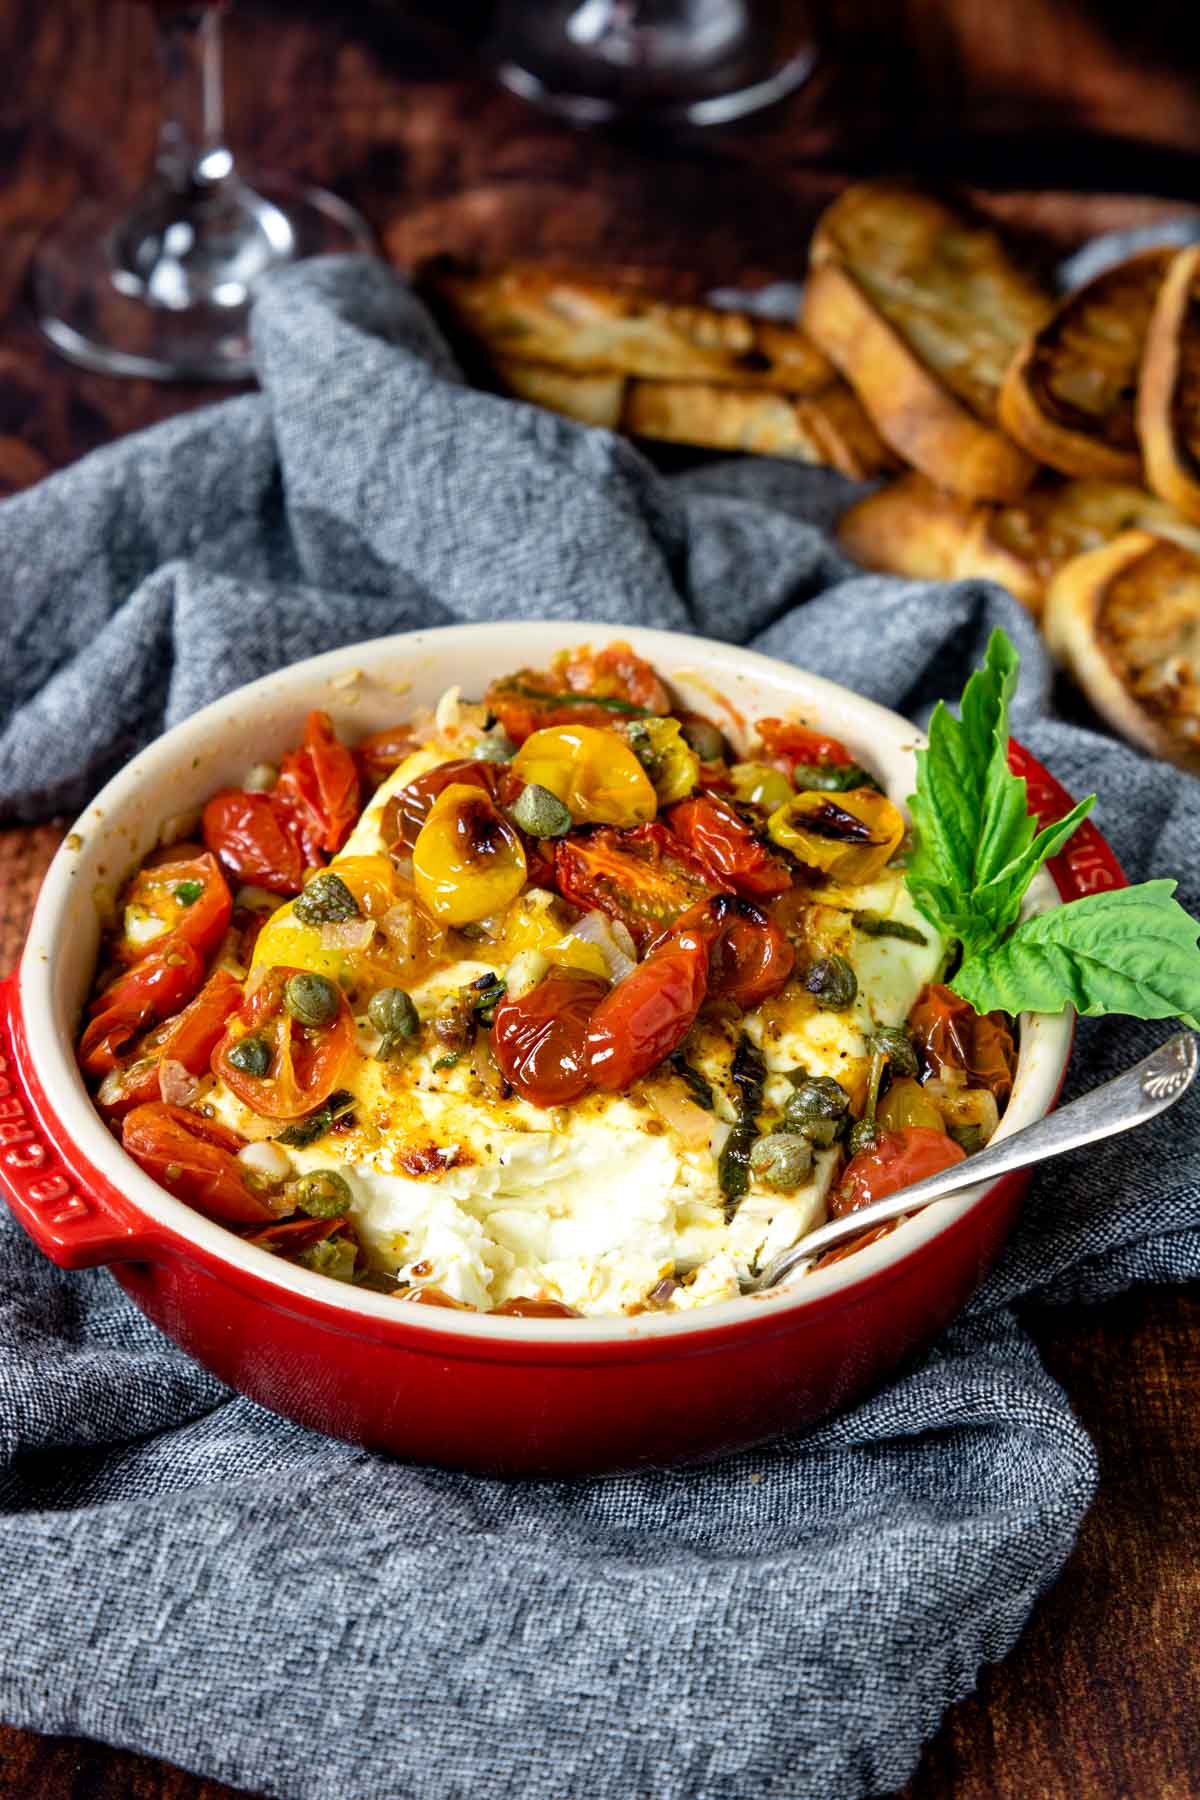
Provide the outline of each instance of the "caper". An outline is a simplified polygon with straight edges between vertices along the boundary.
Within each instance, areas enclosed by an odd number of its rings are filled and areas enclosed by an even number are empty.
[[[332,1218],[346,1213],[352,1205],[353,1195],[348,1183],[340,1173],[331,1169],[321,1169],[306,1174],[299,1178],[291,1189],[289,1196],[294,1200],[296,1209],[318,1218]]]
[[[703,763],[722,760],[725,753],[725,741],[720,730],[709,721],[699,718],[683,721],[681,727],[683,738]]]
[[[848,1148],[852,1157],[862,1152],[875,1149],[878,1139],[878,1132],[874,1121],[866,1117],[857,1121],[851,1128],[848,1139]]]
[[[241,1038],[228,1050],[228,1061],[235,1068],[245,1074],[260,1078],[268,1074],[272,1061],[272,1047],[263,1037],[249,1035]]]
[[[887,1058],[894,1075],[912,1077],[919,1073],[919,1065],[915,1048],[906,1031],[901,1027],[880,1027],[867,1039],[873,1052],[877,1051]]]
[[[404,989],[389,986],[373,994],[368,1006],[368,1018],[371,1024],[380,1034],[382,1041],[376,1053],[377,1060],[386,1061],[395,1056],[405,1041],[416,1037],[420,1030],[420,1017],[414,1002]]]
[[[802,1079],[784,1107],[784,1121],[790,1131],[802,1133],[820,1148],[827,1148],[833,1144],[845,1128],[848,1116],[849,1096],[833,1077],[823,1076]]]
[[[795,1132],[781,1131],[762,1136],[755,1143],[750,1153],[750,1165],[754,1173],[770,1186],[780,1191],[793,1191],[807,1181],[811,1174],[813,1163],[812,1145],[807,1138]]]
[[[539,838],[564,836],[572,827],[572,815],[566,805],[548,789],[532,782],[524,788],[511,809],[512,820],[528,835]]]
[[[516,752],[516,747],[506,733],[501,729],[496,729],[482,737],[474,747],[472,754],[476,760],[488,762],[506,762],[511,761]]]
[[[835,954],[828,957],[818,959],[810,965],[803,982],[805,989],[816,998],[820,1007],[827,1010],[844,1011],[854,1003],[858,993],[858,982],[853,968],[844,956]]]
[[[329,870],[313,877],[293,902],[293,914],[304,924],[313,926],[344,921],[361,916],[359,905],[353,894],[341,878]]]
[[[339,1011],[340,997],[337,985],[322,975],[304,972],[292,975],[288,980],[283,995],[284,1006],[289,1015],[302,1025],[311,1028],[321,1028],[331,1024]]]

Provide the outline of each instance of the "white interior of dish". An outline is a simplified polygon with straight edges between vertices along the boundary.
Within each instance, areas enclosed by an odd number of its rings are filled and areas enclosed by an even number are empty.
[[[686,704],[716,719],[736,741],[738,722],[784,712],[841,738],[900,803],[913,790],[919,733],[899,716],[817,676],[730,645],[664,632],[595,623],[499,622],[402,635],[347,647],[273,674],[214,703],[150,745],[113,780],[83,814],[51,865],[37,904],[19,973],[22,1007],[34,1068],[63,1125],[85,1156],[150,1219],[285,1292],[302,1293],[352,1315],[395,1318],[396,1303],[385,1295],[349,1289],[243,1242],[166,1193],[124,1154],[95,1111],[74,1060],[73,1041],[95,967],[100,931],[100,907],[164,835],[164,821],[180,821],[223,785],[239,785],[251,764],[276,760],[296,740],[307,710],[325,708],[347,742],[402,719],[417,705],[432,704],[452,683],[477,696],[497,673],[521,666],[545,666],[556,651],[577,643],[625,639],[657,666]],[[405,1308],[405,1326],[458,1335],[595,1343],[703,1331],[752,1317],[754,1309],[804,1306],[887,1268],[949,1227],[986,1193],[978,1186],[931,1206],[873,1246],[768,1295],[741,1298],[678,1314],[539,1320]],[[1006,1136],[1042,1115],[1054,1101],[1071,1042],[1072,1014],[1023,1016],[1017,1081],[997,1135]],[[1040,910],[1059,896],[1044,873],[1030,892],[1029,904]]]

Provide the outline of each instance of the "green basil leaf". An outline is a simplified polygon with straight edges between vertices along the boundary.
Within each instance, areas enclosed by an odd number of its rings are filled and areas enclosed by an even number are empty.
[[[950,986],[980,1014],[998,1008],[1014,1014],[1024,1010],[1058,1013],[1069,1002],[1084,1016],[1122,1014],[1145,1019],[1180,1017],[1191,1029],[1200,1029],[1200,926],[1173,898],[1176,882],[1162,879],[1079,899],[1022,922],[1007,938],[968,955]]]

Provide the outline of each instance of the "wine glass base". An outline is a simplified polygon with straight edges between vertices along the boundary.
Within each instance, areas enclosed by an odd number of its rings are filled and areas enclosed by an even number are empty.
[[[683,100],[654,101],[647,98],[592,94],[558,89],[515,60],[500,60],[494,73],[501,84],[520,98],[575,125],[590,126],[626,122],[649,127],[709,127],[732,123],[773,106],[797,92],[810,78],[818,59],[814,48],[799,51],[765,77],[731,91]]]
[[[129,212],[98,201],[84,201],[53,226],[36,248],[31,269],[32,303],[39,328],[63,357],[94,372],[162,381],[239,381],[254,375],[249,336],[252,280],[209,281],[199,293],[182,284],[176,294],[136,279],[119,249],[129,222]],[[321,254],[372,252],[375,247],[370,229],[354,210],[332,194],[275,180],[254,181],[249,196],[264,203],[264,215],[286,223],[286,228],[269,232],[253,264],[254,278],[293,261]]]

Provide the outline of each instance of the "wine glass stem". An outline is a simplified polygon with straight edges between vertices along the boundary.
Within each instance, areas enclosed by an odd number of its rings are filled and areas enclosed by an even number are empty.
[[[224,142],[224,120],[220,6],[188,5],[156,12],[164,76],[163,113],[157,156],[158,174],[179,193],[209,188],[232,175],[233,157]]]

